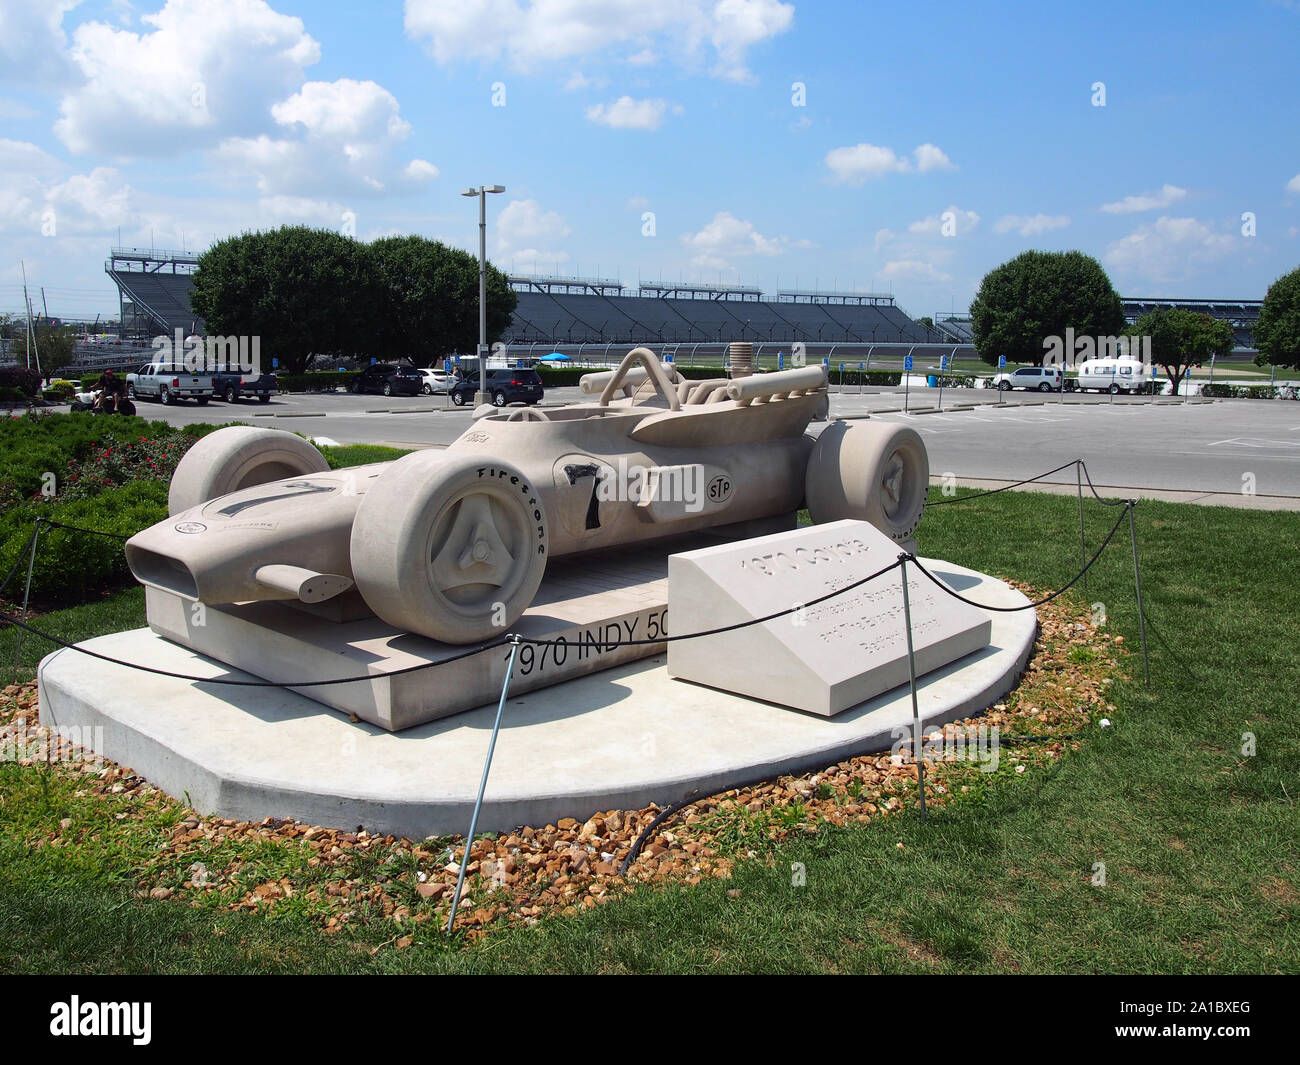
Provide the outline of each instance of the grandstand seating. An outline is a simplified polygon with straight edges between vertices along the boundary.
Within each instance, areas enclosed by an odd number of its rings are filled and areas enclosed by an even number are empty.
[[[746,340],[864,343],[939,342],[944,338],[938,331],[928,331],[895,306],[646,297],[609,297],[601,295],[540,292],[518,292],[519,302],[505,340],[515,343],[595,343],[649,341],[682,343]]]
[[[192,276],[184,274],[109,269],[107,273],[118,286],[124,300],[134,304],[140,317],[147,318],[158,333],[171,333],[178,327],[186,334],[204,332],[204,322],[192,310],[189,303],[189,294],[192,287]]]

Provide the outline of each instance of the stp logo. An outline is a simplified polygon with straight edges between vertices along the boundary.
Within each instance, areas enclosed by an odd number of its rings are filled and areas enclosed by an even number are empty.
[[[728,500],[732,493],[732,483],[729,477],[722,475],[714,477],[708,484],[706,490],[709,501],[715,503],[722,503]]]

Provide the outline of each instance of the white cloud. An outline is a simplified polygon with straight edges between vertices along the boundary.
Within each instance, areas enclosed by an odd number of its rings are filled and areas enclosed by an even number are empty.
[[[1105,204],[1100,208],[1104,213],[1120,214],[1133,213],[1166,208],[1184,199],[1188,193],[1186,189],[1165,183],[1158,192],[1127,196],[1119,201]]]
[[[903,259],[888,261],[880,272],[885,278],[896,281],[903,280],[942,282],[951,280],[951,276],[927,261],[918,259]]]
[[[951,223],[951,236],[966,235],[978,225],[980,217],[976,212],[962,209],[954,205],[950,205],[945,212],[927,217],[910,224],[908,230],[911,234],[930,236],[949,236],[944,227]]]
[[[512,200],[502,211],[495,224],[498,254],[500,259],[516,259],[524,262],[555,263],[567,262],[569,257],[561,246],[572,231],[558,212],[544,211],[535,199]]]
[[[410,132],[409,124],[400,118],[398,101],[391,94],[373,81],[360,82],[350,79],[340,79],[334,82],[306,82],[299,92],[272,106],[271,113],[279,124],[288,126],[296,123],[303,126],[309,135],[342,139],[372,137],[380,128],[392,139],[401,139]]]
[[[625,0],[501,0],[405,0],[405,28],[408,36],[421,41],[438,62],[446,63],[465,58],[507,61],[518,70],[529,70],[547,62],[611,53],[635,64],[654,52],[696,61],[706,50],[712,53],[712,74],[741,82],[753,78],[745,65],[748,49],[791,28],[795,7],[779,0]]]
[[[365,195],[418,192],[439,175],[437,167],[423,159],[411,159],[403,165],[394,161],[395,146],[409,134],[410,125],[400,117],[397,99],[375,82],[340,79],[333,82],[308,82],[295,94],[273,105],[270,111],[286,136],[276,137],[265,134],[249,138],[230,138],[222,142],[213,157],[216,164],[234,177],[252,176],[263,195],[314,196]]]
[[[806,240],[792,241],[784,236],[768,237],[760,234],[752,222],[734,217],[730,212],[719,211],[714,218],[697,232],[683,235],[681,241],[693,253],[692,262],[697,267],[709,269],[726,269],[733,258],[754,256],[769,257],[781,254],[791,247],[806,248],[813,245]]]
[[[1109,245],[1103,258],[1107,265],[1133,280],[1160,283],[1182,280],[1195,276],[1204,268],[1233,251],[1238,246],[1238,239],[1231,235],[1217,233],[1209,226],[1194,218],[1173,218],[1162,216],[1154,223],[1143,225],[1127,236]]]
[[[1295,194],[1300,195],[1300,173],[1299,173],[1289,181],[1286,186],[1286,191]]]
[[[863,142],[853,146],[840,147],[830,150],[824,160],[838,181],[851,184],[860,184],[868,179],[882,176],[889,173],[904,172],[909,169],[908,160],[897,156],[893,149]]]
[[[119,225],[130,226],[137,218],[133,191],[116,170],[109,167],[98,167],[85,174],[66,175],[64,165],[37,146],[24,142],[0,139],[0,169],[7,177],[0,189],[0,232],[34,235],[41,234],[44,226],[53,223],[52,236],[105,232]]]
[[[905,156],[900,156],[891,148],[860,141],[857,145],[834,148],[826,154],[825,162],[837,182],[848,184],[859,185],[870,179],[893,173],[904,173],[913,170],[913,162]],[[922,173],[940,169],[955,169],[947,155],[935,145],[927,143],[917,147],[913,152],[916,170]]]
[[[0,5],[0,80],[20,83],[25,86],[63,86],[76,79],[76,72],[66,56],[66,37],[61,25],[65,13],[77,6],[78,0],[10,0]]]
[[[603,79],[593,78],[589,78],[579,71],[575,71],[567,80],[563,86],[566,91],[575,91],[584,89],[595,86],[598,87],[604,84]]]
[[[600,103],[587,108],[585,113],[588,120],[617,129],[632,129],[653,130],[659,128],[669,108],[667,101],[660,99],[646,99],[638,100],[626,95],[609,104]]]
[[[955,169],[948,156],[943,151],[933,144],[927,143],[917,147],[914,151],[918,171],[923,173],[935,170],[948,170]]]
[[[1032,215],[1005,215],[994,224],[995,233],[1003,234],[1014,230],[1022,236],[1035,236],[1056,229],[1068,226],[1070,221],[1069,216],[1050,216],[1040,213]]]
[[[251,136],[271,126],[270,104],[301,85],[304,68],[319,60],[320,46],[305,31],[301,19],[275,12],[262,0],[168,0],[161,11],[140,18],[153,29],[138,33],[93,21],[77,26],[69,54],[85,83],[64,94],[54,131],[73,152],[100,151],[115,155],[162,155],[213,142],[217,136]]]

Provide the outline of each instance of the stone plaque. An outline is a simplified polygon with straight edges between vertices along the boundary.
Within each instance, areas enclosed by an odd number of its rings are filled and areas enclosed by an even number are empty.
[[[669,642],[667,667],[671,676],[825,716],[833,716],[909,681],[900,571],[896,569],[856,589],[814,605],[803,605],[860,580],[897,559],[898,545],[865,521],[844,520],[677,554],[669,558],[669,606],[673,636],[717,628],[796,607],[792,614],[722,634]],[[987,647],[992,624],[987,613],[948,596],[913,567],[907,569],[917,676]]]

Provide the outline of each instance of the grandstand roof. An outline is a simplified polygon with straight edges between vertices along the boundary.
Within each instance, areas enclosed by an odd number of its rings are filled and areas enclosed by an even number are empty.
[[[893,305],[894,297],[888,294],[825,291],[811,290],[790,290],[778,290],[775,302],[844,304],[848,305]]]
[[[620,295],[625,285],[616,279],[569,277],[558,275],[527,275],[513,274],[508,276],[508,281],[511,288],[517,291],[570,292],[586,292],[605,295]]]
[[[655,298],[671,298],[756,301],[762,299],[762,290],[756,287],[733,285],[694,285],[683,283],[659,283],[643,281],[639,283],[639,295]]]

